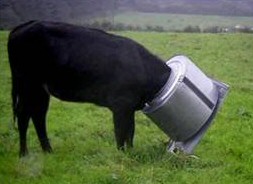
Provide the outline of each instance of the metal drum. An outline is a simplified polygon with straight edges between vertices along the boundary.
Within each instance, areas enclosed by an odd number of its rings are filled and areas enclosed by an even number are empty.
[[[143,112],[156,123],[157,126],[162,130],[175,142],[183,143],[195,136],[214,114],[214,112],[218,103],[219,95],[219,86],[217,86],[217,81],[215,82],[204,74],[190,59],[185,56],[181,55],[172,58],[166,63],[171,69],[171,75],[165,85],[151,102],[146,103]]]

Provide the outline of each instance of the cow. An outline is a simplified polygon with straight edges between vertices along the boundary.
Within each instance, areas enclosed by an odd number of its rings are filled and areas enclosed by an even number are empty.
[[[130,39],[100,30],[61,22],[41,21],[29,21],[16,27],[10,32],[8,40],[8,53],[12,79],[12,105],[14,121],[17,120],[19,135],[20,149],[19,154],[21,157],[28,154],[26,139],[29,120],[32,120],[43,151],[46,152],[53,152],[47,135],[46,124],[46,117],[50,99],[50,95],[64,101],[75,102],[86,102],[109,108],[113,115],[114,131],[117,147],[118,149],[122,150],[133,147],[133,143],[135,124],[134,119],[135,111],[142,109],[146,103],[153,99],[169,78],[171,70],[166,63],[151,53],[140,44]]]

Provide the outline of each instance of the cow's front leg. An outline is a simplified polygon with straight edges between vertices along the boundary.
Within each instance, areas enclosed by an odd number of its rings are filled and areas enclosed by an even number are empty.
[[[125,145],[129,148],[133,147],[133,142],[135,126],[134,117],[134,112],[133,110],[125,109],[120,109],[122,110],[117,110],[113,111],[113,116],[114,126],[115,136],[117,144],[117,148],[120,150],[124,150],[125,149]]]

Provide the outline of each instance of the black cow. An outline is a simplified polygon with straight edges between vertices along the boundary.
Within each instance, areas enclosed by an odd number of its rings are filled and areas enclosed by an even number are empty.
[[[115,134],[118,149],[124,149],[126,146],[131,148],[133,144],[134,128],[134,112],[143,108],[145,103],[153,98],[165,83],[170,75],[170,69],[165,63],[155,56],[147,51],[143,46],[129,39],[123,37],[110,34],[100,30],[82,27],[63,23],[40,21],[31,21],[14,28],[9,36],[8,45],[9,60],[12,74],[12,93],[14,120],[17,118],[20,140],[20,156],[24,156],[28,153],[26,141],[26,134],[29,120],[32,119],[39,139],[42,147],[43,151],[48,152],[52,151],[47,135],[46,128],[46,115],[48,108],[50,94],[64,101],[81,102],[90,102],[102,106],[107,107],[112,111],[114,124]]]

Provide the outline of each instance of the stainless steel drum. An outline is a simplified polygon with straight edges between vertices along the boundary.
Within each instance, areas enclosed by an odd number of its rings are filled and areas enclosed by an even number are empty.
[[[228,86],[219,82],[209,78],[188,58],[186,56],[180,55],[172,58],[166,63],[171,69],[171,75],[165,85],[151,102],[146,103],[143,112],[156,123],[158,127],[162,130],[176,143],[180,143],[180,145],[190,140],[200,132],[201,128],[209,121],[211,117],[213,118],[216,112],[217,106],[219,104],[219,97],[221,86],[226,89],[227,93]],[[191,147],[187,152],[191,152],[194,147]],[[181,150],[185,148],[181,146]]]

